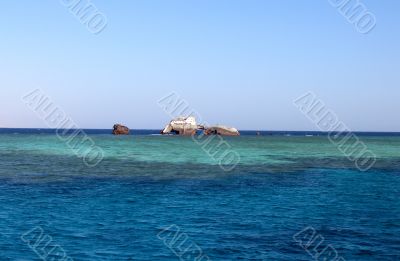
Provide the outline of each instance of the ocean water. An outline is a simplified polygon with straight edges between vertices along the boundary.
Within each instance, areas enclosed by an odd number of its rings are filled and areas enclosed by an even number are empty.
[[[353,161],[348,159],[321,133],[263,132],[261,136],[254,136],[255,132],[245,132],[243,136],[224,138],[231,150],[241,156],[238,164],[232,171],[225,171],[219,165],[219,161],[209,155],[189,137],[158,136],[156,131],[136,131],[130,136],[113,136],[104,130],[88,130],[89,137],[104,151],[104,159],[95,167],[89,167],[62,141],[50,130],[20,130],[2,129],[0,135],[0,260],[212,260],[400,260],[400,135],[364,133],[359,137],[377,157],[377,162],[369,171],[358,171]],[[198,249],[192,253],[184,250],[194,246]],[[51,253],[51,246],[58,246],[58,256],[55,250]],[[336,255],[328,256],[328,246]],[[310,246],[299,244],[299,237]]]

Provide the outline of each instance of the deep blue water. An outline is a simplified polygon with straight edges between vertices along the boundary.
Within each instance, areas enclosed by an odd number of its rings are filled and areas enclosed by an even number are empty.
[[[225,173],[217,166],[203,163],[148,161],[139,160],[140,153],[135,151],[130,158],[106,158],[103,163],[94,168],[86,168],[79,159],[70,155],[46,154],[35,148],[52,139],[28,132],[29,138],[35,146],[24,148],[16,143],[27,135],[10,135],[10,131],[0,138],[0,260],[41,260],[32,248],[20,238],[25,233],[37,227],[42,228],[44,235],[50,235],[52,244],[61,246],[70,260],[195,260],[195,256],[179,258],[157,235],[168,227],[179,228],[179,235],[187,236],[188,240],[201,248],[204,260],[319,260],[308,253],[294,240],[294,236],[309,226],[316,231],[317,240],[309,248],[310,254],[320,252],[330,244],[344,260],[400,260],[400,185],[399,157],[394,155],[379,159],[379,164],[367,172],[360,172],[340,157],[305,157],[295,156],[290,164],[277,165],[272,169],[264,164],[263,155],[259,155],[256,163],[240,165],[233,173]],[[136,139],[134,144],[126,139],[115,138],[111,136],[98,136],[98,140],[115,140],[115,146],[122,148],[126,146],[152,146],[155,155],[160,153],[159,141],[145,139],[146,143]],[[289,138],[262,138],[262,142],[276,146],[292,146],[294,141]],[[312,144],[321,142],[321,137],[311,141],[305,138],[292,147],[304,144],[304,153],[312,155]],[[246,149],[252,138],[244,138],[231,142]],[[397,147],[397,139],[393,138],[387,142]],[[272,152],[261,145],[258,151]],[[31,234],[33,244],[37,243],[35,234]],[[171,156],[179,156],[179,148]],[[313,252],[317,242],[322,243]],[[379,141],[385,143],[384,135]],[[6,142],[12,140],[11,145]]]
[[[36,260],[35,255],[18,236],[39,225],[76,260],[180,260],[156,237],[162,228],[176,224],[213,260],[314,260],[293,241],[293,236],[307,226],[313,226],[326,240],[325,245],[332,244],[341,256],[348,260],[398,260],[400,248],[399,184],[400,175],[392,173],[372,173],[362,174],[344,170],[340,171],[314,170],[296,174],[243,176],[211,180],[176,180],[154,181],[139,179],[79,179],[64,183],[42,184],[4,184],[0,185],[1,221],[2,234],[0,243],[2,260]]]

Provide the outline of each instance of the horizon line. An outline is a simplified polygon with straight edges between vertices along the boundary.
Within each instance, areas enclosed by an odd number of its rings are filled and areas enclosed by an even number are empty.
[[[317,130],[273,130],[251,129],[237,129],[240,131],[244,131],[265,132],[305,132],[326,133],[342,133],[340,132],[321,131]],[[31,129],[42,130],[57,130],[58,128],[27,127],[0,127],[0,130],[15,129],[27,130]],[[368,131],[362,130],[364,131],[354,131],[342,132],[345,133],[400,133],[400,131]],[[76,128],[74,129],[70,129],[73,130],[112,130],[112,128]],[[144,128],[130,128],[130,130],[149,130],[153,131],[157,130],[157,131],[162,129],[156,128],[157,129],[151,128],[148,129]]]

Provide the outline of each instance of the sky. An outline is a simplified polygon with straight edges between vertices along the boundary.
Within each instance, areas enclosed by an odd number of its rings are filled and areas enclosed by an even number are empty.
[[[307,118],[294,104],[294,100],[305,93],[312,92],[353,131],[400,131],[400,71],[400,0],[359,0],[376,19],[376,26],[367,34],[363,34],[327,0],[314,1],[282,0],[200,0],[134,0],[130,1],[82,0],[92,5],[107,18],[107,26],[99,34],[92,34],[84,22],[80,21],[65,4],[70,0],[45,0],[39,1],[17,0],[1,2],[0,15],[0,127],[31,128],[47,128],[47,122],[23,103],[22,96],[39,88],[81,128],[112,128],[114,123],[122,123],[133,129],[162,129],[171,117],[159,106],[158,101],[173,92],[181,97],[210,124],[224,124],[244,130],[318,130],[318,126]]]

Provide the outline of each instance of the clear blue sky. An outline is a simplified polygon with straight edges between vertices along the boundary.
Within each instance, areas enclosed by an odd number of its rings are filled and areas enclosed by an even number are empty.
[[[306,91],[313,91],[353,130],[376,131],[400,131],[399,113],[400,109],[400,0],[361,0],[377,18],[376,27],[368,35],[361,34],[327,1],[269,0],[197,0],[156,0],[124,1],[92,0],[96,7],[108,17],[108,26],[101,34],[93,35],[59,1],[49,0],[38,1],[18,0],[2,2],[0,10],[0,127],[46,127],[45,122],[36,116],[21,101],[21,96],[32,89],[41,88],[83,128],[111,128],[114,123],[121,122],[132,128],[162,128],[170,117],[157,106],[158,99],[173,91],[182,96],[210,123],[223,123],[244,129],[289,130],[316,130],[315,126],[297,110],[292,101]]]

